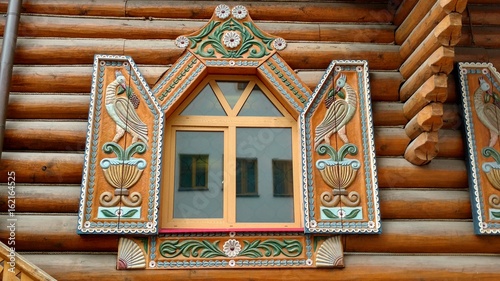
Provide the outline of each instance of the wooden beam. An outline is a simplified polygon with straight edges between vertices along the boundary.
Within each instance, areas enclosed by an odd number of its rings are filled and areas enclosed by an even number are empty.
[[[18,184],[15,189],[16,195],[16,212],[49,213],[74,213],[78,212],[78,208],[81,186],[79,185],[24,185]],[[7,201],[8,195],[8,190],[4,185],[0,190],[0,212],[8,212]]]
[[[453,46],[457,44],[460,38],[462,24],[461,23],[461,15],[457,13],[452,13],[444,18],[421,43],[413,44],[411,42],[405,45],[401,46],[401,54],[403,58],[407,58],[400,68],[400,72],[404,78],[410,77],[421,64],[435,51],[442,46]]]
[[[381,189],[379,193],[380,197],[380,211],[383,219],[465,219],[470,220],[472,215],[469,194],[467,189],[453,190],[438,190],[432,188],[428,189],[421,189],[417,190],[409,189]]]
[[[49,153],[3,152],[0,164],[0,182],[6,182],[6,176],[8,171],[16,171],[16,183],[32,183],[39,184],[43,183],[76,184],[80,184],[83,162],[83,155],[74,153]],[[377,163],[379,186],[384,187],[451,187],[458,188],[467,186],[467,176],[464,162],[461,160],[446,160],[438,159],[423,168],[409,164],[404,158],[390,158],[378,157]],[[443,174],[449,175],[449,177],[443,178]]]
[[[467,8],[467,13],[464,13],[463,22],[465,26],[470,24],[475,25],[483,25],[481,26],[490,25],[500,25],[500,17],[497,16],[500,14],[500,8],[497,1],[494,5],[478,5],[470,4],[471,0],[468,1],[469,4]]]
[[[462,26],[462,36],[459,41],[458,46],[470,46],[488,48],[500,48],[500,38],[499,40],[500,32],[500,26],[472,26],[472,32],[469,26]]]
[[[278,276],[284,280],[309,281],[322,281],[326,279],[333,281],[340,280],[413,280],[417,279],[426,280],[447,280],[466,281],[475,279],[480,280],[495,280],[500,274],[497,255],[408,255],[366,254],[344,253],[346,267],[341,270],[336,270],[333,275],[331,269],[297,269],[289,270],[268,268],[264,269],[216,269],[202,270],[198,269],[188,270],[168,270],[168,280],[174,281],[195,280],[223,280],[230,275],[230,280],[239,281],[252,279],[266,281],[276,280]],[[146,278],[152,281],[165,280],[166,270],[115,270],[117,258],[115,254],[100,254],[78,253],[60,254],[26,253],[25,257],[59,280],[73,281],[80,280],[99,280],[105,276],[106,280],[140,280]],[[373,236],[368,235],[367,239]]]
[[[29,153],[7,152],[3,152],[0,164],[0,170],[2,173],[0,176],[0,182],[7,182],[6,176],[8,171],[15,171],[16,175],[16,183],[29,183],[40,184],[44,183],[71,184],[76,184],[80,183],[82,178],[83,154],[67,153]]]
[[[463,139],[461,131],[455,130],[442,129],[438,131],[438,142],[439,150],[438,157],[452,158],[463,159],[465,155],[465,148]]]
[[[494,65],[500,65],[500,49],[490,49],[478,47],[459,47],[455,47],[456,56],[455,61],[459,62],[460,61],[477,61],[490,62]]]
[[[416,189],[407,188],[397,189],[383,188],[379,191],[382,219],[471,219],[470,200],[467,190],[443,190],[435,188],[421,189]],[[20,213],[24,212],[35,213],[74,213],[78,212],[80,193],[80,185],[20,185],[16,185],[16,211]],[[0,188],[0,212],[7,212],[7,188]],[[405,208],[408,204],[412,204],[412,208]]]
[[[69,102],[84,102],[82,97],[76,97],[75,93],[85,94],[87,101],[85,111],[88,111],[88,95],[91,86],[92,66],[15,66],[13,73],[12,92],[28,92],[28,95],[23,95],[11,94],[11,103],[18,105],[29,106],[30,101],[36,106],[44,106],[44,104],[52,104],[56,106],[56,101],[51,102],[52,99],[64,99]],[[399,101],[399,87],[403,79],[398,72],[374,71],[370,73],[370,87],[372,100],[377,101]],[[165,66],[138,65],[139,69],[144,77],[147,83],[152,87],[162,73],[169,69]],[[313,90],[318,84],[324,72],[325,71],[317,71],[301,70],[296,72],[306,86]],[[27,115],[32,115],[29,108],[16,107],[16,111],[22,112]],[[75,97],[66,100],[65,96],[59,96],[55,94],[69,93]],[[35,118],[48,118],[46,117],[32,117]]]
[[[410,34],[419,24],[426,16],[426,14],[430,14],[432,10],[437,8],[438,6],[433,7],[435,2],[433,1],[419,1],[414,7],[410,13],[397,29],[395,35],[395,40],[396,44],[401,45],[407,39]],[[445,10],[445,11],[461,13],[466,9],[467,0],[437,0],[441,3],[437,4]]]
[[[415,165],[423,165],[427,164],[438,155],[439,150],[438,143],[438,132],[423,132],[415,138],[408,146],[405,152],[404,156],[407,161]]]
[[[183,50],[175,46],[173,40],[136,40],[114,39],[49,39],[33,38],[29,39],[21,38],[17,41],[15,64],[41,64],[45,65],[58,64],[92,64],[95,53],[122,55],[130,55],[137,64],[162,65],[173,64],[182,54]],[[336,59],[367,60],[371,70],[397,70],[401,64],[401,59],[398,46],[392,45],[379,45],[359,43],[347,44],[335,44],[324,42],[307,43],[301,42],[289,42],[286,49],[279,53],[292,69],[300,69],[306,67],[310,69],[326,69],[331,61]]]
[[[403,109],[404,116],[409,119],[413,118],[419,111],[427,105],[432,102],[445,102],[447,97],[447,76],[444,74],[437,74],[430,77],[412,96],[408,98],[404,104]]]
[[[443,113],[443,103],[431,103],[426,106],[409,121],[405,128],[406,135],[411,139],[414,139],[423,132],[433,132],[437,131],[441,128],[443,123],[442,119]]]
[[[453,48],[449,47],[440,47],[414,72],[412,76],[407,79],[403,84],[400,90],[400,99],[405,100],[409,97],[414,94],[416,90],[420,88],[425,81],[429,79],[432,75],[442,73],[447,74],[451,73],[453,67],[454,57],[454,53]]]
[[[21,94],[11,94],[9,98],[9,102],[7,114],[7,118],[12,119],[54,119],[55,116],[59,119],[87,119],[90,97],[87,95],[62,95],[40,94],[25,95]]]
[[[183,20],[181,25],[176,19],[157,19],[145,20],[141,18],[96,18],[39,16],[23,15],[20,20],[18,36],[23,37],[47,37],[70,38],[143,39],[175,39],[179,36],[193,33],[203,28],[206,22],[191,20]],[[360,24],[354,25],[350,24],[332,23],[290,22],[286,23],[276,21],[272,22],[261,22],[257,24],[261,30],[290,41],[322,41],[376,43],[394,43],[394,27],[390,25]],[[0,22],[0,31],[3,31],[5,22]],[[80,26],[76,29],[72,27]]]
[[[403,105],[402,103],[393,102],[391,103],[373,103],[372,113],[374,118],[374,125],[379,126],[401,126],[405,125],[409,120],[404,117],[402,109]]]
[[[467,174],[465,163],[462,159],[458,160],[444,159],[435,159],[427,165],[423,166],[416,166],[410,163],[405,158],[392,158],[378,157],[377,161],[378,179],[379,187],[384,188],[388,187],[391,188],[408,187],[423,188],[429,187],[452,188],[464,188],[468,187]]]
[[[384,220],[382,223],[383,235],[344,235],[345,242],[344,252],[425,253],[498,253],[498,249],[490,246],[498,239],[493,236],[478,236],[474,234],[472,224],[467,221],[398,221]],[[16,251],[51,251],[55,252],[70,251],[115,252],[118,246],[117,235],[77,235],[74,228],[77,223],[77,216],[61,215],[56,216],[50,215],[22,215],[18,214],[16,226]],[[8,229],[4,226],[0,231],[0,236],[5,238]],[[1,215],[0,219],[6,221],[7,216]]]
[[[435,29],[436,25],[442,21],[447,15],[456,14],[460,17],[460,23],[461,21],[461,13],[453,12],[454,8],[455,1],[436,1],[434,5],[431,9],[425,16],[422,20],[411,32],[401,45],[401,53],[404,60],[409,56],[412,51],[411,45],[415,48]],[[455,39],[459,41],[459,38]],[[453,43],[456,44],[457,42]]]
[[[402,2],[396,11],[394,16],[393,23],[395,26],[399,26],[407,17],[410,13],[416,4],[417,4],[418,0],[403,0]]]

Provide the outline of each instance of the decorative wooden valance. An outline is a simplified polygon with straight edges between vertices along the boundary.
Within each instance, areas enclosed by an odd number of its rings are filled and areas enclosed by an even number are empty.
[[[491,63],[459,63],[458,69],[459,73],[464,125],[466,140],[468,160],[469,184],[474,223],[474,227],[477,234],[500,234],[500,146],[498,140],[500,132],[500,74]]]

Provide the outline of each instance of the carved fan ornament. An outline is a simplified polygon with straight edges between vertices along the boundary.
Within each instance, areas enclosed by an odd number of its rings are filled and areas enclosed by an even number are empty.
[[[463,116],[465,123],[465,130],[468,155],[469,175],[469,184],[471,191],[471,202],[473,213],[474,227],[477,234],[500,234],[500,145],[498,141],[500,130],[500,74],[491,63],[459,63],[459,71]]]
[[[218,5],[210,20],[200,31],[176,38],[175,45],[186,50],[150,90],[131,57],[99,55],[95,56],[87,138],[77,233],[147,234],[143,238],[130,237],[121,239],[117,259],[117,269],[143,268],[150,269],[308,267],[343,267],[342,240],[335,234],[352,233],[380,233],[380,220],[367,63],[362,61],[335,61],[329,67],[313,94],[278,53],[287,46],[286,40],[265,33],[256,27],[244,6]],[[227,73],[237,69],[239,74],[258,76],[298,122],[301,134],[301,144],[302,182],[301,197],[304,215],[304,231],[287,232],[173,233],[165,232],[158,234],[159,200],[165,115],[169,116],[203,79],[212,74]]]

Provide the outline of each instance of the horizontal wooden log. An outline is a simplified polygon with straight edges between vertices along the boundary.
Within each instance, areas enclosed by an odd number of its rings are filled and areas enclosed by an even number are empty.
[[[413,190],[409,188],[399,189],[388,189],[384,188],[379,190],[381,213],[382,219],[470,219],[471,215],[469,194],[467,190],[442,190],[435,188]],[[80,193],[80,185],[16,185],[16,212],[20,213],[24,212],[35,213],[74,213],[78,212]],[[6,212],[8,209],[7,202],[7,187],[0,189],[0,212]],[[412,208],[406,208],[410,203]]]
[[[423,165],[427,164],[437,156],[439,151],[438,142],[438,132],[421,132],[415,139],[411,141],[406,150],[404,156],[407,161],[415,165]]]
[[[434,27],[427,24],[418,25],[424,20],[433,21],[436,23],[440,21],[439,17],[431,16],[433,9],[438,9],[438,14],[442,14],[442,10],[446,13],[456,12],[461,14],[465,9],[467,4],[467,0],[438,0],[439,4],[434,1],[419,1],[415,6],[410,13],[397,29],[395,35],[395,43],[401,45],[416,28],[422,28],[423,33],[425,34]]]
[[[470,203],[470,197],[467,189],[457,190],[438,190],[432,189],[411,190],[413,189],[381,189],[379,193],[380,197],[380,211],[383,219],[470,219],[472,215]]]
[[[173,40],[136,40],[114,39],[47,39],[35,38],[30,39],[20,38],[17,42],[15,64],[92,64],[95,53],[102,54],[125,55],[131,56],[137,64],[165,65],[172,64],[178,59],[184,50],[176,47]],[[279,53],[292,68],[326,69],[331,60],[368,60],[371,70],[397,70],[401,64],[401,60],[398,46],[391,45],[359,43],[347,44],[335,44],[323,42],[308,43],[300,42],[289,42],[284,50]]]
[[[37,184],[46,183],[69,184],[79,184],[81,181],[81,176],[83,164],[83,154],[67,153],[41,153],[3,152],[0,164],[0,182],[6,182],[7,171],[16,171],[16,183],[30,183]],[[379,187],[450,187],[459,188],[467,186],[467,175],[464,162],[461,160],[451,160],[437,159],[430,164],[424,167],[420,167],[412,165],[403,158],[391,158],[377,157],[377,164]],[[442,177],[444,173],[448,177]]]
[[[59,93],[89,93],[91,85],[92,71],[92,66],[15,66],[13,72],[12,85],[11,92],[20,92],[49,93],[47,97],[39,101],[35,97],[32,101],[37,107],[50,102],[50,99],[55,98],[54,94]],[[396,72],[386,72],[372,71],[370,74],[370,87],[372,100],[377,101],[399,101],[399,87],[402,80],[401,76]],[[144,77],[147,83],[152,87],[161,75],[169,67],[163,66],[138,65],[139,70]],[[313,71],[299,70],[298,75],[307,87],[314,90],[323,75],[324,71]],[[24,104],[28,102],[30,98],[23,95],[11,95],[11,103],[18,104]],[[29,115],[30,108],[22,108],[15,108]],[[84,102],[81,97],[73,97],[74,100],[81,99],[80,102]]]
[[[447,76],[444,74],[438,74],[432,76],[405,102],[403,108],[403,112],[406,118],[410,119],[414,117],[419,111],[427,105],[432,102],[438,102],[445,103],[447,96]]]
[[[430,78],[433,75],[441,73],[448,74],[451,72],[454,66],[453,64],[454,60],[454,53],[453,48],[449,47],[440,47],[417,69],[413,75],[404,82],[401,88],[400,93],[401,101],[408,97],[414,94],[416,90],[420,88],[424,82]]]
[[[499,239],[494,236],[478,236],[474,234],[472,222],[468,221],[398,221],[384,220],[382,223],[383,235],[348,235],[344,236],[345,241],[344,252],[375,252],[398,253],[498,253],[498,249],[491,246]],[[16,251],[79,251],[112,252],[117,251],[117,236],[111,235],[76,235],[75,227],[77,223],[77,216],[27,215],[18,214],[16,225]],[[3,241],[8,234],[8,230],[6,226],[6,216],[2,214],[0,224],[0,235]]]
[[[221,3],[214,1],[134,1],[123,2],[112,0],[105,0],[97,2],[90,0],[82,0],[77,2],[70,0],[32,0],[23,2],[22,9],[24,13],[33,13],[59,15],[88,16],[106,16],[117,17],[130,16],[146,18],[176,18],[209,19],[212,15],[216,6]],[[375,22],[390,23],[393,15],[387,10],[387,1],[381,0],[371,1],[357,0],[350,4],[338,3],[326,3],[306,1],[285,1],[279,0],[279,4],[251,1],[244,1],[243,5],[247,7],[252,18],[258,20],[306,21],[311,22],[319,21],[332,22]],[[7,0],[1,0],[0,5],[0,12],[7,12]]]
[[[374,119],[379,121],[373,123],[379,126],[404,126],[408,121],[404,116],[402,111],[403,103],[391,102],[393,103],[373,103],[372,108],[372,112]]]
[[[423,166],[415,166],[403,158],[377,157],[377,167],[379,187],[384,188],[388,187],[390,188],[409,187],[422,188],[429,187],[452,188],[464,188],[468,187],[466,166],[464,160],[439,159],[435,159],[427,165]]]
[[[286,280],[306,281],[339,280],[395,280],[399,281],[410,280],[446,280],[467,281],[475,279],[480,280],[495,280],[500,273],[498,266],[498,255],[490,255],[461,256],[453,255],[397,255],[344,253],[345,268],[335,271],[332,275],[332,269],[293,269],[289,270],[268,268],[262,269],[218,269],[202,270],[198,269],[188,270],[168,270],[168,279],[173,281],[196,280],[246,280],[250,279],[266,281],[281,279]],[[145,278],[152,281],[165,280],[166,270],[115,270],[117,256],[113,254],[102,254],[98,255],[86,254],[41,254],[25,253],[25,257],[59,280],[73,281],[86,280],[98,280],[104,278],[109,281],[118,280],[141,280]]]
[[[18,37],[48,37],[71,38],[103,38],[126,39],[175,39],[181,35],[187,35],[202,29],[207,22],[203,21],[185,20],[180,24],[179,20],[169,19],[157,19],[145,20],[141,18],[126,19],[122,18],[100,18],[29,16],[21,16]],[[273,35],[292,41],[324,41],[378,43],[394,43],[394,28],[389,25],[359,24],[355,25],[334,23],[290,22],[284,23],[276,22],[256,22],[260,29]],[[0,22],[0,32],[4,30],[4,22]],[[78,29],[72,28],[78,25]]]
[[[460,129],[462,124],[462,120],[460,115],[460,111],[457,104],[444,104],[443,109],[444,110],[443,115],[443,124],[442,128],[445,129],[449,129],[458,130]]]
[[[7,110],[7,118],[14,119],[52,119],[56,118],[61,119],[87,119],[90,99],[89,95],[72,95],[30,94],[11,94],[9,98],[9,104]]]
[[[406,61],[400,66],[400,72],[404,78],[409,78],[429,56],[441,46],[453,46],[457,44],[460,38],[462,24],[461,21],[461,15],[457,13],[453,13],[446,16],[432,31],[422,42],[417,45],[409,43],[401,47],[401,54],[403,58],[407,57]]]
[[[458,130],[442,129],[438,131],[438,144],[439,150],[438,157],[451,158],[456,158],[463,159],[465,152],[465,146],[463,140],[462,132]]]
[[[69,153],[29,153],[3,152],[0,164],[0,182],[7,182],[7,172],[12,171],[16,172],[16,183],[29,183],[40,184],[44,183],[67,184],[76,184],[80,183],[82,178],[83,154]]]
[[[398,252],[401,247],[403,252],[412,253],[484,253],[498,254],[498,248],[491,246],[498,242],[498,237],[486,235],[480,236],[474,234],[472,221],[412,221],[406,223],[402,221],[387,221],[382,223],[382,230],[384,234],[376,236],[364,235],[345,235],[346,245],[343,251],[350,252]]]
[[[242,3],[248,10],[251,17],[255,20],[307,21],[350,22],[380,22],[387,23],[392,20],[392,14],[387,10],[387,6],[382,3],[369,4],[361,3],[340,3],[300,2],[286,1],[279,4],[262,2],[248,2]],[[218,2],[212,2],[208,4],[202,1],[191,1],[187,3],[183,1],[152,1],[130,0],[127,3],[127,15],[131,16],[150,17],[187,18],[210,18]]]
[[[495,1],[494,5],[479,5],[469,4],[472,2],[469,0],[468,3],[469,3],[467,11],[463,13],[463,22],[464,26],[468,26],[469,24],[476,25],[500,25],[500,19],[498,16],[500,13],[500,8],[497,4],[499,3]]]
[[[16,212],[51,213],[74,213],[78,212],[78,208],[81,186],[79,185],[17,185],[15,189],[15,208]],[[0,212],[7,212],[8,208],[7,202],[8,194],[8,189],[3,185],[0,189]]]
[[[472,30],[469,26],[464,25],[462,28],[462,35],[458,44],[458,46],[471,46],[487,48],[500,48],[500,26],[472,26]]]
[[[393,25],[398,26],[405,20],[412,10],[416,4],[417,4],[418,0],[402,0],[400,4],[395,12],[393,20]]]
[[[411,119],[405,127],[405,131],[408,137],[413,140],[414,139],[423,132],[433,132],[437,131],[441,128],[443,123],[442,119],[443,113],[443,103],[431,103],[425,107]]]
[[[6,129],[4,145],[4,150],[9,151],[20,151],[22,150],[37,151],[83,152],[85,148],[85,141],[87,129],[86,122],[50,121],[52,122],[34,121],[9,121],[6,125]],[[404,152],[410,141],[403,128],[399,127],[380,127],[376,126],[374,130],[376,154],[379,156],[403,156]],[[447,130],[441,135],[445,138],[439,142],[445,149],[446,153],[439,155],[454,158],[458,158],[463,156],[463,149],[460,132],[451,130]]]
[[[500,49],[490,49],[478,47],[460,47],[456,46],[455,49],[455,62],[491,62],[492,64],[497,66],[500,65]]]
[[[34,150],[57,151],[67,152],[78,151],[84,151],[87,131],[87,122],[38,122],[7,122],[6,127],[4,145],[4,150]]]

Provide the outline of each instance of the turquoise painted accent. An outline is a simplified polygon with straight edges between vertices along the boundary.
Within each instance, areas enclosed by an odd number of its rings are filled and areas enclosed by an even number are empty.
[[[141,207],[132,207],[134,208],[128,207],[99,207],[98,209],[98,213],[97,217],[100,219],[118,219],[119,217],[123,218],[132,219],[140,219],[141,209]]]

